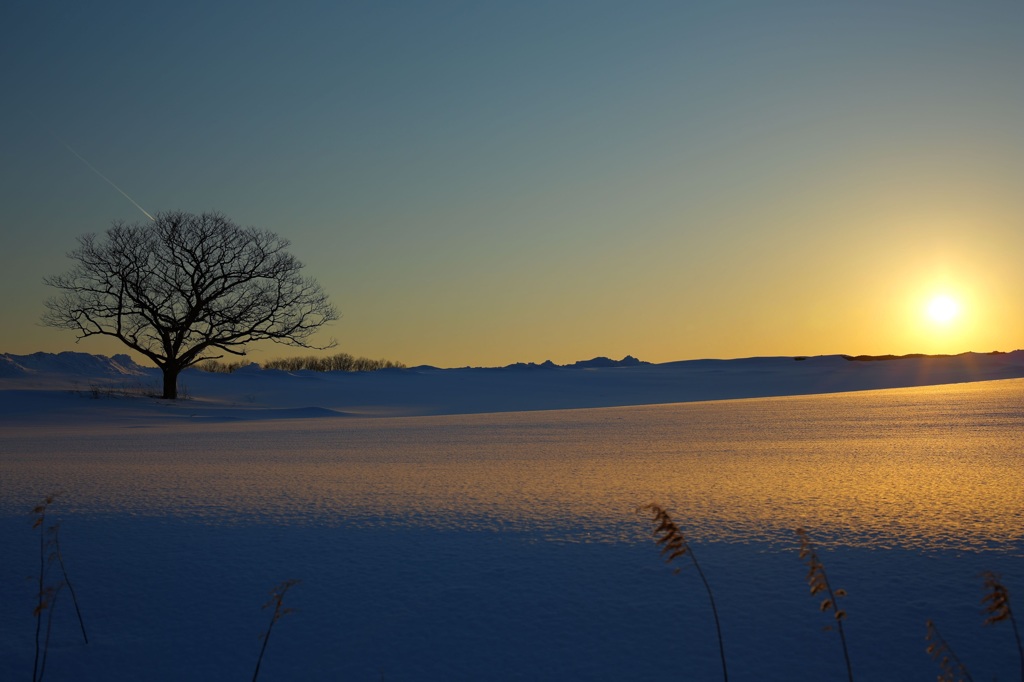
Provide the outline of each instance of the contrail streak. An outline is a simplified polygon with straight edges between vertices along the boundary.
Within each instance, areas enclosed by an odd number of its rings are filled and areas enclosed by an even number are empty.
[[[127,199],[147,217],[155,223],[154,217],[143,208],[125,192],[96,168],[69,145],[66,142],[64,145],[67,149],[84,163],[95,173],[109,184]]]

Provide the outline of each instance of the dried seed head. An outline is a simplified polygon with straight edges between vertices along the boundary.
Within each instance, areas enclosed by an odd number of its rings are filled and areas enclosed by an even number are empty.
[[[823,612],[832,611],[835,621],[840,622],[846,618],[846,612],[838,608],[837,599],[846,596],[846,591],[841,589],[833,590],[827,578],[824,566],[809,539],[808,533],[804,529],[800,528],[796,531],[800,539],[800,557],[807,564],[808,570],[806,578],[811,595],[813,596],[825,593],[824,597],[819,604],[819,610]]]
[[[953,652],[947,642],[943,639],[933,621],[927,619],[926,624],[927,629],[926,639],[929,643],[926,647],[926,651],[936,662],[941,670],[937,678],[941,682],[955,682],[971,679],[970,673]]]
[[[982,574],[987,592],[981,600],[982,604],[988,603],[984,610],[988,616],[984,621],[985,626],[1005,620],[1012,620],[1012,612],[1010,606],[1008,589],[1002,584],[1000,574],[990,571]]]
[[[686,555],[690,550],[689,546],[684,535],[666,510],[653,503],[638,508],[638,513],[647,512],[652,515],[652,520],[657,524],[653,533],[656,545],[662,546],[661,554],[666,557],[666,562],[670,563],[677,559]]]

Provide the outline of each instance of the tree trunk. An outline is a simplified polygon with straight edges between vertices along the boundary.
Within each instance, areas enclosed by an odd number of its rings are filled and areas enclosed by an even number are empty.
[[[177,399],[177,381],[180,370],[178,367],[165,366],[161,368],[163,373],[163,393],[162,398],[172,400]]]

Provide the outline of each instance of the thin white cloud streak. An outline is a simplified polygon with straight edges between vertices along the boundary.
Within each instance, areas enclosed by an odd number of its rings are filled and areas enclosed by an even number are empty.
[[[75,150],[70,145],[65,143],[65,147],[73,154],[89,167],[96,174],[103,179],[133,204],[137,208],[150,220],[155,222],[154,217],[142,207],[124,191],[108,178]]]

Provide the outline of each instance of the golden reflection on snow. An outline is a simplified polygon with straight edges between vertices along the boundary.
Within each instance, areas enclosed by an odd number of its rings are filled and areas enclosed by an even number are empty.
[[[66,512],[185,516],[212,523],[250,522],[379,525],[411,524],[446,529],[505,529],[565,540],[632,540],[650,530],[632,514],[637,506],[654,500],[669,509],[692,541],[792,540],[792,529],[804,525],[819,539],[853,545],[931,549],[998,549],[1018,554],[1024,547],[1024,379],[997,382],[829,395],[622,408],[446,417],[309,420],[188,425],[174,427],[12,434],[0,437],[2,513],[16,513],[56,488],[67,491],[62,507]]]

